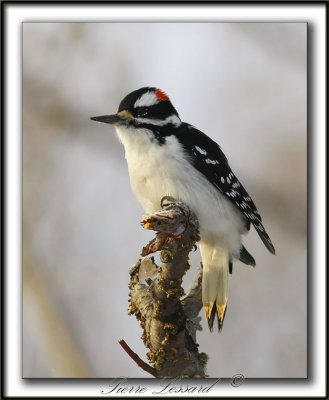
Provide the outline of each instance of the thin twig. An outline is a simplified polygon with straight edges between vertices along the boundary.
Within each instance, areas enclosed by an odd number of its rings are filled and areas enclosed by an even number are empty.
[[[137,365],[147,372],[151,374],[152,376],[156,377],[156,370],[148,364],[143,361],[138,355],[138,354],[133,351],[128,345],[125,341],[125,340],[122,339],[118,341],[121,346],[131,358],[135,361]]]

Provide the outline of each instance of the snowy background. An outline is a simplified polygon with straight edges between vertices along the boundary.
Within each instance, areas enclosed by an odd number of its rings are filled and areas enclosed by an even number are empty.
[[[236,262],[230,280],[228,309],[222,333],[210,333],[203,317],[204,330],[197,335],[201,350],[209,354],[208,374],[212,377],[229,377],[241,372],[246,377],[293,378],[306,377],[307,355],[306,309],[307,267],[306,238],[306,23],[23,23],[23,301],[23,377],[150,377],[136,366],[118,344],[119,339],[124,338],[132,349],[146,360],[146,351],[140,338],[141,330],[135,318],[127,315],[129,268],[138,260],[141,249],[153,235],[140,227],[139,221],[143,212],[131,192],[123,150],[112,128],[91,122],[90,117],[115,112],[121,99],[131,91],[144,86],[157,86],[167,92],[183,120],[195,125],[219,143],[229,159],[231,167],[251,195],[260,211],[278,253],[274,257],[267,251],[253,229],[245,239],[246,246],[256,259],[257,265],[255,269]],[[186,287],[200,258],[198,252],[192,255],[193,268],[186,279]]]

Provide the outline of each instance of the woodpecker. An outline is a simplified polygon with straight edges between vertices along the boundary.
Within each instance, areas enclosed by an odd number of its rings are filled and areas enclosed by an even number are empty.
[[[165,92],[155,87],[144,87],[129,94],[120,102],[117,114],[92,117],[91,120],[113,125],[120,140],[124,146],[132,190],[146,213],[151,213],[159,210],[161,201],[164,196],[170,196],[187,204],[198,218],[200,229],[200,250],[203,266],[202,289],[202,299],[206,317],[211,331],[217,314],[218,330],[222,329],[228,298],[228,277],[232,270],[233,262],[236,258],[248,265],[255,266],[255,260],[242,244],[242,236],[248,232],[252,224],[268,250],[275,255],[275,249],[262,223],[262,219],[253,201],[231,169],[226,158],[219,145],[205,134],[191,125],[181,121],[178,113]]]

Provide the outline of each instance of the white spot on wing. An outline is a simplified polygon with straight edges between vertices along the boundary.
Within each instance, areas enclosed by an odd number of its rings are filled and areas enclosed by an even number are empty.
[[[214,165],[218,164],[218,161],[209,159],[207,159],[204,161],[208,164],[210,164]]]
[[[199,153],[203,155],[207,155],[207,152],[199,147],[200,146],[195,146],[195,148]]]

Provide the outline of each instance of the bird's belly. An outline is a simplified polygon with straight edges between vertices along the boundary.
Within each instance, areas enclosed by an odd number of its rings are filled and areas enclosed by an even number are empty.
[[[148,159],[147,155],[142,158],[138,161],[131,162],[127,158],[131,185],[135,195],[146,212],[151,213],[160,209],[160,205],[162,197],[167,196],[171,196],[186,203],[196,214],[200,225],[200,233],[202,241],[220,241],[224,243],[234,252],[239,251],[240,245],[240,235],[244,229],[243,218],[241,214],[201,173],[192,167],[188,161],[181,158],[178,160],[173,157],[167,157],[165,161],[160,157],[161,153],[157,156],[153,153],[152,158]]]

